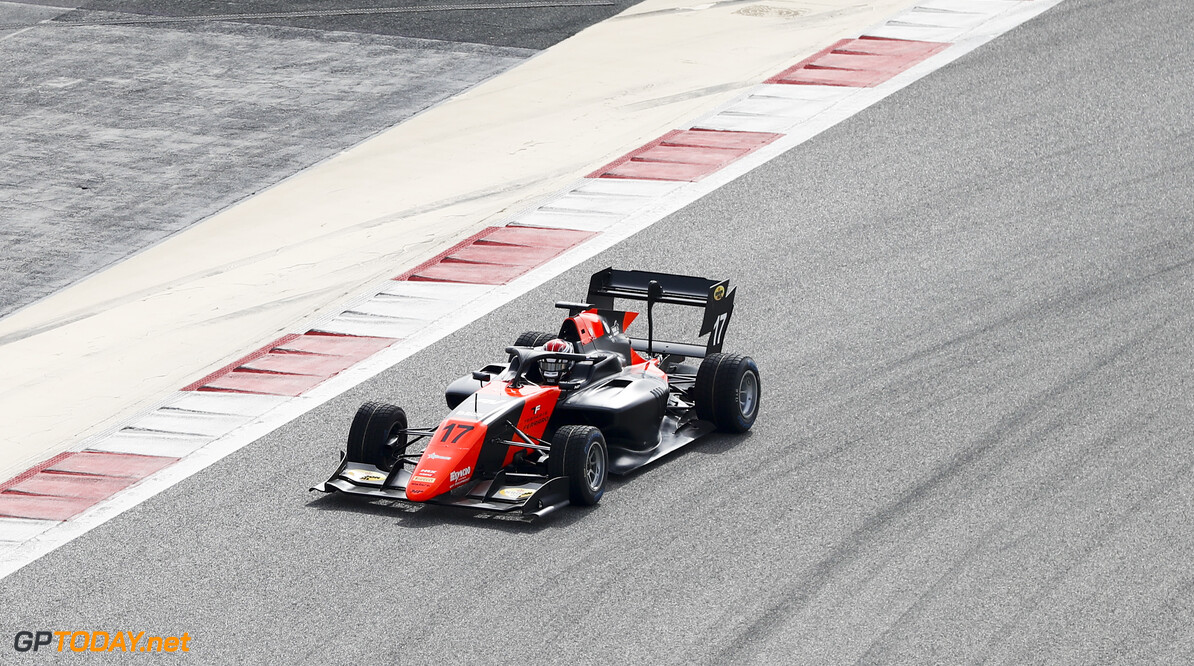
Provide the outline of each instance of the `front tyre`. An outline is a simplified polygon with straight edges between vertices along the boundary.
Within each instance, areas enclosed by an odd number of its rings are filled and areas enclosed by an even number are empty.
[[[761,384],[757,365],[748,355],[716,353],[706,357],[698,369],[694,390],[694,401],[698,416],[702,419],[712,422],[721,432],[742,433],[751,428],[757,416],[761,393]]]
[[[409,442],[406,431],[408,423],[404,410],[394,405],[371,401],[363,404],[358,410],[351,425],[347,446],[347,457],[349,461],[375,465],[379,469],[389,472],[400,462]]]
[[[552,440],[548,462],[548,471],[550,477],[566,476],[569,480],[570,497],[573,504],[590,506],[598,503],[603,495],[608,472],[608,448],[600,430],[590,426],[565,426],[558,429]]]

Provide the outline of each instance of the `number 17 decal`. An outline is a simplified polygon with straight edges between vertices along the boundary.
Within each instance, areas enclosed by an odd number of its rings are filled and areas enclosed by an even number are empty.
[[[715,345],[720,345],[723,341],[725,330],[725,325],[728,318],[728,313],[723,313],[718,315],[713,325],[712,343]]]
[[[472,425],[451,423],[444,429],[443,434],[439,441],[442,442],[447,442],[454,429],[459,429],[456,435],[451,441],[451,443],[457,443],[463,435],[469,432],[476,427]]]

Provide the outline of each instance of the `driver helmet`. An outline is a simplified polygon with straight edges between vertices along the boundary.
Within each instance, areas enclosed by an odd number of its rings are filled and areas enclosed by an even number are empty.
[[[546,384],[557,384],[573,366],[573,361],[556,358],[546,358],[539,361],[539,368]],[[568,342],[557,338],[547,342],[543,347],[544,351],[569,353],[573,352],[573,346]]]

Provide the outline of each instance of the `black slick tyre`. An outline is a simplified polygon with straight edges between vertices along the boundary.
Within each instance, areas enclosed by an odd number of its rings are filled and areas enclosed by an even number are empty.
[[[552,440],[548,463],[549,477],[568,476],[570,497],[573,504],[590,506],[598,503],[603,495],[608,472],[608,449],[601,431],[593,426],[572,426],[559,427]]]
[[[698,369],[694,390],[694,401],[698,417],[711,422],[722,432],[743,433],[751,428],[757,416],[761,393],[761,384],[757,365],[748,355],[716,353],[705,357]]]
[[[404,411],[399,407],[384,403],[370,401],[363,404],[358,410],[351,425],[347,446],[347,457],[349,461],[370,464],[388,472],[400,461],[407,448],[408,440],[406,431],[408,422]]]
[[[513,346],[524,347],[540,347],[556,337],[554,334],[537,331],[527,331],[519,335]]]

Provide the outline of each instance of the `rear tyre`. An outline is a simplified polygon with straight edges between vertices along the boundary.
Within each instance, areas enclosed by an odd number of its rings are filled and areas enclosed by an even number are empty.
[[[540,347],[556,337],[554,334],[536,331],[527,331],[519,335],[513,346],[526,347]]]
[[[713,422],[719,431],[737,433],[745,432],[751,428],[757,416],[761,392],[761,384],[757,365],[748,355],[716,353],[706,357],[698,369],[694,390],[694,400],[698,418]]]
[[[548,464],[549,477],[568,476],[571,502],[575,504],[591,506],[597,504],[603,495],[608,472],[608,449],[601,430],[590,426],[565,426],[558,429],[552,440]]]
[[[371,401],[363,404],[358,410],[351,425],[347,446],[347,456],[349,461],[371,464],[387,472],[391,471],[395,465],[400,463],[408,445],[407,428],[408,422],[404,411],[399,407],[384,403]]]

